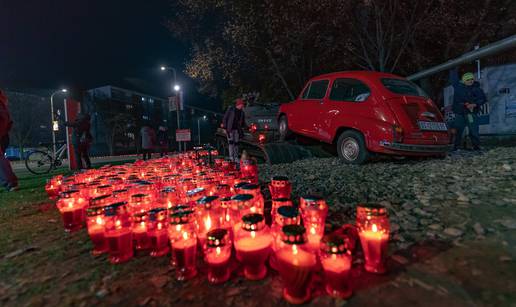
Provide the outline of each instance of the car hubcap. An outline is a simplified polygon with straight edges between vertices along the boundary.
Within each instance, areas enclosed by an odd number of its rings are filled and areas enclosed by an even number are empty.
[[[341,146],[341,150],[342,154],[346,160],[352,161],[356,160],[359,154],[359,146],[356,140],[352,138],[348,138],[343,141],[343,142]]]

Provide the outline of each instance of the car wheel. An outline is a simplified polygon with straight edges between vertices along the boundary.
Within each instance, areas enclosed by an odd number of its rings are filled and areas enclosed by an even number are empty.
[[[280,136],[280,140],[283,141],[288,139],[292,136],[292,132],[289,130],[288,125],[288,121],[286,116],[284,115],[282,115],[279,120],[278,123],[278,127]]]
[[[367,161],[369,157],[369,153],[366,147],[364,138],[362,134],[356,131],[344,131],[339,137],[337,144],[337,151],[340,159],[347,163],[354,164],[362,164]]]

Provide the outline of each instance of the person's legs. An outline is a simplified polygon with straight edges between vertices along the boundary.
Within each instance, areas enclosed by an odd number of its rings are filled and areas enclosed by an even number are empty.
[[[3,151],[0,151],[0,185],[4,186],[5,188],[9,190],[13,188],[17,188],[18,186],[18,180],[11,167],[10,162],[5,156]]]
[[[462,139],[463,132],[466,125],[465,120],[463,115],[461,115],[457,114],[454,122],[454,126],[456,130],[456,132],[454,144],[454,149],[458,149],[461,147]]]
[[[79,170],[83,169],[82,157],[81,153],[80,146],[79,144],[72,144],[77,163],[77,169]]]
[[[480,149],[480,145],[479,128],[478,118],[477,115],[473,115],[473,121],[468,123],[469,136],[474,150],[476,150]]]
[[[233,144],[233,157],[234,157],[233,161],[238,164],[240,160],[239,151],[238,144],[239,146],[239,134],[237,130],[231,132],[232,136]]]
[[[233,138],[233,131],[231,131],[227,133],[228,142],[228,146],[229,156],[230,160],[233,161],[235,160],[234,154],[234,150],[235,144]]]
[[[91,167],[91,159],[90,161],[88,150],[89,152],[89,146],[85,145],[82,149],[82,158],[84,159],[86,166],[87,169],[90,169]]]

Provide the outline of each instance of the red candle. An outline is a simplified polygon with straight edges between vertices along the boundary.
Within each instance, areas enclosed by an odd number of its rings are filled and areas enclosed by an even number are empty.
[[[129,260],[133,257],[133,242],[131,224],[126,202],[119,202],[105,207],[105,215],[106,221],[105,232],[105,236],[108,244],[109,260],[111,263],[116,264],[125,262]]]
[[[268,228],[265,224],[263,215],[255,213],[246,215],[242,218],[241,228],[235,233],[235,247],[237,259],[244,265],[244,274],[247,279],[254,280],[259,280],[264,278],[268,272],[264,262],[266,262],[271,250],[272,240],[272,236]]]
[[[135,194],[131,196],[128,206],[129,204],[129,209],[132,214],[134,214],[138,212],[146,212],[151,209],[151,205],[152,199],[150,195],[148,194]]]
[[[243,194],[249,194],[253,195],[254,207],[256,208],[257,212],[263,214],[264,210],[264,198],[261,192],[260,187],[259,185],[255,184],[244,184],[240,189],[240,193]]]
[[[170,240],[172,248],[172,256],[171,263],[174,267],[176,271],[176,280],[187,280],[192,278],[197,274],[196,263],[197,239],[194,226],[192,220],[193,211],[189,210],[181,210],[170,215],[170,224],[168,230]]]
[[[138,212],[133,215],[132,224],[133,239],[135,250],[145,250],[150,248],[150,242],[149,238],[147,234],[147,212]]]
[[[221,219],[222,211],[220,206],[220,202],[217,196],[206,196],[201,198],[196,201],[196,216],[197,236],[200,242],[201,246],[204,246],[206,239],[207,234],[210,230],[221,227]]]
[[[81,197],[78,191],[70,191],[61,193],[61,197],[56,204],[62,216],[64,227],[66,232],[71,232],[79,230],[83,225],[85,221],[85,211],[86,203],[85,199]]]
[[[284,283],[283,298],[292,304],[302,304],[310,300],[311,296],[310,289],[310,284],[312,279],[312,275],[317,262],[315,254],[308,249],[305,245],[306,240],[305,235],[305,227],[298,225],[288,225],[283,227],[283,240],[284,245],[276,252],[278,263],[279,272]]]
[[[387,209],[380,205],[370,204],[372,205],[359,205],[357,208],[357,223],[358,231],[362,248],[364,254],[365,262],[364,266],[366,271],[373,273],[381,274],[386,272],[385,261],[387,254],[390,227],[387,215]]]
[[[282,230],[283,226],[290,225],[300,225],[301,219],[298,209],[292,206],[282,206],[277,209],[277,213],[271,227],[271,230],[273,238],[272,250],[273,252],[270,257],[269,261],[270,267],[278,271],[278,266],[277,262],[276,253],[284,244],[282,244],[282,240],[283,234]]]
[[[274,224],[274,220],[275,221],[278,208],[282,207],[283,206],[293,206],[292,202],[290,199],[286,198],[273,198],[272,200],[271,213],[270,211],[271,216],[271,220]]]
[[[208,281],[213,284],[219,284],[228,280],[230,276],[230,266],[231,248],[232,246],[228,231],[225,229],[214,229],[207,233],[207,242],[204,249],[204,257],[205,261],[208,265]]]
[[[326,287],[325,286],[327,293],[331,296],[343,299],[347,299],[353,294],[349,282],[350,270],[351,272],[352,259],[351,252],[347,249],[346,242],[342,236],[334,235],[329,235],[324,237],[321,243],[321,251],[320,255],[321,259],[321,263],[324,270]]]
[[[253,183],[257,183],[258,181],[258,166],[255,160],[253,159],[242,159],[240,163],[240,171],[242,175],[242,177],[249,177]]]
[[[156,208],[148,211],[148,228],[147,232],[150,242],[151,250],[150,255],[153,257],[158,257],[165,256],[169,251],[169,244],[168,231],[166,226],[167,224],[167,210],[164,208]]]
[[[92,254],[96,256],[108,251],[107,245],[104,234],[105,232],[104,206],[99,207],[91,207],[87,209],[87,227],[88,233],[92,242],[93,246]]]
[[[319,249],[320,240],[321,240],[324,234],[324,230],[326,218],[328,211],[328,207],[325,201],[321,197],[315,196],[305,196],[300,198],[300,207],[302,214],[304,224],[306,228],[307,234],[308,245],[313,251],[317,252]]]
[[[173,187],[168,186],[161,190],[160,195],[160,197],[162,205],[169,209],[176,205],[178,202],[178,196],[175,188]]]
[[[273,176],[271,182],[269,185],[269,190],[271,194],[271,198],[273,199],[280,198],[290,198],[292,189],[292,185],[289,181],[288,177],[284,176]]]

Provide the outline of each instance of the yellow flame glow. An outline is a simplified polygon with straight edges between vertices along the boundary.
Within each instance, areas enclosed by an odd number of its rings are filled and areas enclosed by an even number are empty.
[[[219,255],[221,254],[221,250],[220,247],[217,247],[216,250],[216,254]]]
[[[375,223],[374,225],[373,223],[372,228],[373,233],[374,232],[378,232],[378,229]]]
[[[310,229],[310,233],[313,235],[317,234],[316,233],[315,227],[311,227]]]
[[[210,218],[209,214],[205,220],[205,229],[207,230],[211,229],[212,224],[211,217]]]
[[[96,219],[96,223],[100,225],[104,224],[103,223],[103,221],[102,217],[98,216]]]
[[[256,235],[255,231],[251,231],[251,237],[254,238],[256,237]]]
[[[183,234],[182,235],[184,240],[187,240],[188,238],[188,233],[187,232],[183,232]]]
[[[298,249],[296,244],[293,244],[292,247],[292,251],[294,255],[297,255],[298,253]]]

